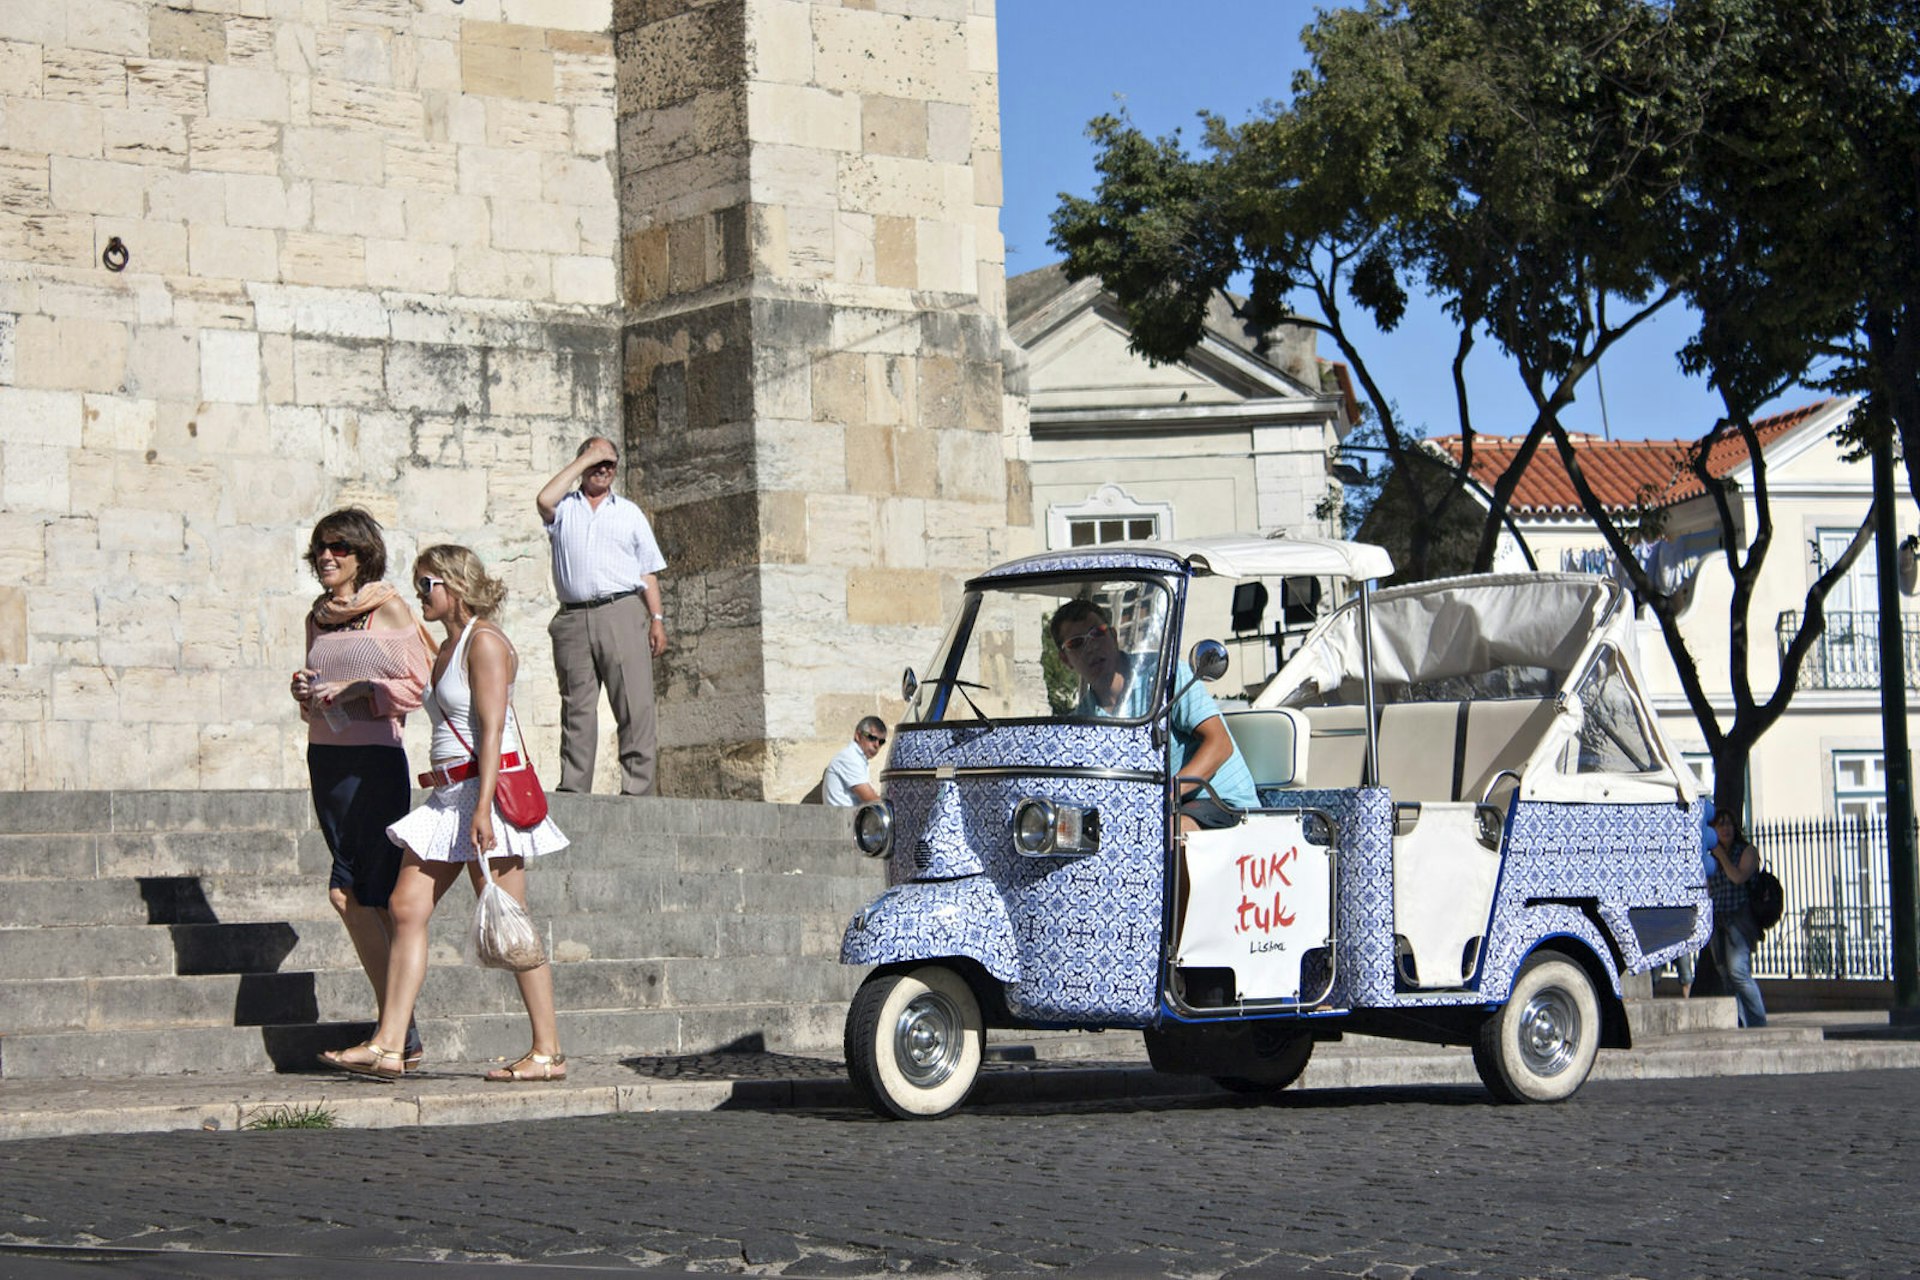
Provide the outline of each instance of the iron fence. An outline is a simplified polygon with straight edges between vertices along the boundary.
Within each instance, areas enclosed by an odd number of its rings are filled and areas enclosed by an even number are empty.
[[[1795,684],[1798,689],[1831,690],[1879,690],[1882,686],[1878,612],[1827,612],[1823,632],[1806,655]],[[1900,619],[1906,686],[1910,689],[1920,688],[1920,614],[1902,612]],[[1776,640],[1782,661],[1800,625],[1801,612],[1794,610],[1779,613],[1776,624]]]
[[[1750,835],[1764,863],[1783,883],[1785,910],[1779,924],[1767,933],[1753,958],[1755,975],[1768,978],[1890,979],[1892,975],[1887,821],[1824,818],[1763,824]]]

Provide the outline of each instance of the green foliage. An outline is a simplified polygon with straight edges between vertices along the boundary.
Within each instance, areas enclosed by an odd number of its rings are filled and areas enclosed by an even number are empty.
[[[321,1106],[296,1106],[289,1103],[254,1110],[241,1125],[244,1130],[332,1129],[337,1127],[336,1117],[332,1112]]]
[[[1356,531],[1359,540],[1384,547],[1392,554],[1396,568],[1393,585],[1473,573],[1481,523],[1479,509],[1462,504],[1454,505],[1437,525],[1428,528],[1424,546],[1417,557],[1412,544],[1415,499],[1407,477],[1425,470],[1429,485],[1446,483],[1447,464],[1422,450],[1408,450],[1401,463],[1378,479],[1372,501]]]
[[[1261,327],[1291,318],[1333,338],[1372,405],[1394,476],[1366,523],[1381,537],[1404,535],[1402,569],[1415,578],[1454,568],[1463,530],[1480,522],[1471,567],[1488,568],[1509,495],[1539,448],[1555,449],[1608,543],[1625,555],[1627,534],[1587,488],[1560,416],[1584,378],[1620,339],[1660,308],[1684,297],[1703,317],[1699,335],[1675,358],[1710,379],[1726,403],[1726,425],[1745,431],[1760,405],[1818,368],[1826,386],[1867,396],[1866,435],[1898,427],[1912,492],[1920,499],[1920,56],[1919,0],[1365,0],[1321,12],[1302,35],[1310,60],[1286,100],[1239,124],[1206,115],[1200,152],[1190,155],[1177,136],[1152,141],[1119,116],[1093,122],[1100,180],[1092,199],[1063,198],[1052,228],[1072,279],[1097,274],[1126,311],[1137,350],[1160,362],[1178,359],[1201,338],[1208,299],[1231,282],[1251,282],[1238,313]],[[1527,438],[1483,506],[1467,498],[1460,474],[1410,461],[1417,445],[1369,367],[1345,313],[1356,306],[1384,330],[1396,326],[1415,290],[1435,296],[1458,328],[1453,361],[1458,431],[1470,448],[1475,430],[1460,370],[1476,341],[1494,342],[1531,395],[1536,420],[1499,426]],[[1737,728],[1725,753],[1714,713],[1675,629],[1666,635],[1717,759],[1734,757],[1785,709],[1792,673],[1763,707],[1749,697],[1744,613],[1729,624]],[[1744,559],[1730,507],[1721,506],[1741,612],[1772,534],[1761,490],[1761,512]]]

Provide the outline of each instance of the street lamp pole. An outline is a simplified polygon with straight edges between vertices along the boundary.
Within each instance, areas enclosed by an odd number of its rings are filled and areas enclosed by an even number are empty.
[[[1897,1010],[1920,1011],[1920,915],[1916,911],[1916,860],[1912,776],[1907,730],[1906,667],[1901,621],[1892,433],[1888,429],[1872,450],[1872,479],[1876,514],[1875,533],[1878,586],[1883,753],[1886,786],[1894,1003]]]

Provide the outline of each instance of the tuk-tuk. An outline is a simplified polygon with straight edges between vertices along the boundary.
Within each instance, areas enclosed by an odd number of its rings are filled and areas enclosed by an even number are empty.
[[[1629,1045],[1620,980],[1702,947],[1712,926],[1699,843],[1705,805],[1642,695],[1628,598],[1611,579],[1572,574],[1483,575],[1376,590],[1393,566],[1382,548],[1335,540],[1241,536],[1057,551],[1004,564],[973,579],[923,682],[909,669],[882,801],[856,811],[854,839],[864,854],[887,857],[889,888],[854,917],[843,938],[842,963],[874,967],[849,1008],[845,1044],[851,1081],[883,1116],[937,1118],[963,1103],[980,1071],[985,1029],[1141,1029],[1155,1069],[1208,1076],[1241,1092],[1283,1090],[1303,1073],[1315,1042],[1356,1033],[1470,1047],[1481,1080],[1499,1101],[1552,1102],[1574,1094],[1602,1048]],[[1339,579],[1350,591],[1250,701],[1219,711],[1253,784],[1222,825],[1183,832],[1180,807],[1220,778],[1183,777],[1169,718],[1229,665],[1225,646],[1203,639],[1179,660],[1190,585],[1205,575],[1244,580]],[[1122,654],[1128,697],[1113,705],[1089,699],[1049,622],[1070,612]]]

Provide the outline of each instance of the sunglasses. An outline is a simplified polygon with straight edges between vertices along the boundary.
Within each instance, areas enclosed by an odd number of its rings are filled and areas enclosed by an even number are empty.
[[[885,745],[887,739],[884,734],[874,734],[868,733],[861,736],[866,740],[877,745]]]
[[[421,598],[429,597],[435,587],[445,585],[445,579],[429,576],[422,576],[415,581],[418,594]]]
[[[1077,652],[1088,644],[1097,639],[1106,637],[1112,633],[1112,627],[1105,625],[1096,625],[1085,632],[1072,636],[1061,642],[1060,648],[1066,652]]]
[[[316,558],[324,552],[331,553],[337,558],[351,556],[357,557],[357,549],[350,543],[338,540],[316,542],[311,546],[309,554],[310,558]]]

